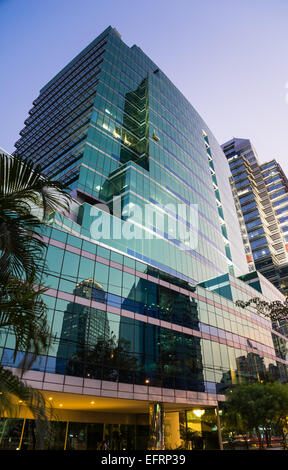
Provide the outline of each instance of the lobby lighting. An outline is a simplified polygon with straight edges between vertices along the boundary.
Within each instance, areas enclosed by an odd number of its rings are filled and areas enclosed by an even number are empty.
[[[206,410],[201,409],[203,410],[199,409],[195,409],[194,411],[193,409],[193,413],[196,417],[200,418],[204,415],[205,411]]]

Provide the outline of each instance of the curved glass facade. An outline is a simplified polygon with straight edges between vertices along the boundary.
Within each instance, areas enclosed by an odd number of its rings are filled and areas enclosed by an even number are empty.
[[[69,183],[75,200],[70,215],[54,214],[43,230],[43,236],[48,245],[46,260],[48,271],[41,281],[50,288],[43,297],[49,308],[48,319],[53,340],[27,373],[31,384],[49,394],[57,393],[66,404],[72,396],[90,397],[90,405],[99,402],[98,414],[93,421],[98,431],[123,424],[119,412],[131,414],[131,424],[139,437],[153,421],[155,413],[165,411],[171,432],[165,434],[171,448],[176,448],[183,437],[179,430],[186,424],[202,428],[191,411],[194,407],[215,408],[231,384],[247,380],[259,380],[268,376],[285,381],[287,377],[286,338],[274,330],[270,323],[253,312],[236,307],[235,301],[257,296],[281,298],[280,294],[257,278],[252,286],[237,277],[248,270],[229,181],[230,172],[226,158],[212,134],[196,111],[159,68],[137,46],[127,47],[113,28],[108,28],[41,90],[16,146],[16,153],[38,159],[45,174]],[[2,364],[16,368],[21,362],[21,352],[13,359],[13,337],[7,334],[1,342]],[[105,417],[99,410],[104,396],[109,404]],[[153,408],[151,423],[146,408],[151,403],[161,403]],[[71,422],[83,422],[75,410]],[[70,446],[67,424],[65,448]],[[110,415],[118,406],[118,417]],[[163,435],[156,446],[163,446]]]

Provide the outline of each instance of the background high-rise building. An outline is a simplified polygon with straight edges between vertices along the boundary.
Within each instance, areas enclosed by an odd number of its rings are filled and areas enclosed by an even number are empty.
[[[230,179],[244,244],[250,272],[257,269],[277,287],[284,292],[288,291],[288,196],[288,181],[279,164],[274,159],[266,163],[261,164],[251,143],[248,139],[234,138],[222,145],[229,163],[232,175]]]
[[[128,47],[110,26],[44,87],[35,101],[16,147],[16,153],[41,163],[44,174],[69,183],[74,200],[69,214],[54,213],[42,231],[48,245],[46,260],[48,270],[41,282],[50,287],[43,297],[49,308],[49,322],[54,340],[25,376],[31,385],[39,389],[56,404],[58,418],[55,422],[55,445],[69,449],[90,448],[103,438],[110,440],[110,449],[162,447],[177,448],[185,439],[185,429],[200,434],[204,448],[218,447],[216,412],[227,388],[241,380],[256,380],[272,372],[281,381],[287,381],[286,338],[272,327],[271,322],[248,310],[242,310],[234,302],[257,296],[267,299],[284,299],[279,291],[256,271],[247,276],[248,267],[229,180],[230,170],[226,157],[204,121],[180,92],[158,67],[136,46]],[[8,334],[1,350],[2,364],[16,368],[22,356],[13,357],[13,342]],[[20,433],[29,447],[30,432],[26,420]],[[156,430],[155,423],[163,423]],[[191,208],[193,217],[187,217]]]

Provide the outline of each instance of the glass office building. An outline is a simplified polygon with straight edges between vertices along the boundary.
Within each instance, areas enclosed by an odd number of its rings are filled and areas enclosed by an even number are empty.
[[[287,294],[288,286],[288,223],[288,181],[280,165],[274,160],[261,164],[254,148],[248,139],[234,138],[222,145],[223,150],[228,160],[232,175],[230,179],[244,244],[250,272],[257,269],[282,292]]]
[[[42,391],[54,408],[52,434],[46,448],[95,449],[104,438],[112,449],[174,449],[179,447],[218,448],[220,444],[218,405],[224,400],[225,392],[232,384],[247,380],[260,380],[268,375],[285,382],[287,377],[286,337],[255,311],[237,308],[234,302],[255,296],[272,299],[284,299],[279,291],[257,272],[247,275],[248,267],[229,180],[230,172],[226,157],[204,121],[166,76],[137,46],[128,47],[115,29],[109,27],[43,88],[30,111],[15,152],[40,163],[44,174],[67,183],[73,196],[70,214],[54,213],[43,229],[42,235],[47,243],[46,263],[49,270],[41,281],[50,288],[43,297],[49,308],[49,323],[54,340],[24,376],[28,383]],[[9,420],[2,419],[1,448],[32,448],[34,421],[23,406],[19,416]],[[2,337],[1,352],[2,364],[16,369],[22,358],[21,352],[13,360],[13,336]]]

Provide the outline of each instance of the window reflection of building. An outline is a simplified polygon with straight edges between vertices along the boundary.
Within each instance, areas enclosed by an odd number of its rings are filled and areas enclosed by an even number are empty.
[[[236,369],[232,368],[223,373],[221,381],[217,385],[217,389],[218,393],[224,393],[226,389],[234,385],[242,383],[272,381],[279,380],[283,381],[287,380],[287,366],[278,362],[274,363],[270,363],[266,367],[264,358],[255,352],[248,352],[247,355],[242,355],[236,358]]]
[[[122,142],[120,154],[120,160],[122,164],[132,160],[144,168],[148,170],[149,161],[148,157],[149,153],[149,139],[148,116],[148,108],[147,104],[148,96],[148,80],[146,77],[137,88],[133,91],[126,93],[123,117],[123,128],[118,130]]]
[[[255,353],[248,352],[247,356],[241,356],[236,359],[237,372],[239,377],[247,378],[249,380],[251,377],[256,379],[263,380],[265,376],[266,372],[266,368],[264,362],[264,358]]]
[[[134,345],[134,350],[138,358],[138,367],[135,379],[139,384],[147,384],[162,387],[205,391],[203,371],[203,365],[200,338],[180,333],[157,325],[141,322],[136,322],[135,327],[127,328],[127,319],[121,317],[119,329],[119,338],[124,339]],[[151,283],[145,279],[140,278],[131,289],[127,297],[122,304],[122,309],[130,309],[131,301],[137,300],[142,306],[142,314],[161,320],[199,330],[199,323],[197,303],[193,298],[155,283]],[[153,275],[155,270],[148,270],[147,274]],[[188,287],[183,280],[182,287]]]
[[[106,312],[89,306],[78,303],[70,302],[67,307],[63,317],[62,327],[57,354],[56,365],[56,369],[57,373],[65,373],[67,365],[66,360],[67,358],[71,359],[83,356],[83,352],[93,348],[100,339],[105,340],[109,338],[109,325]],[[101,284],[90,278],[77,284],[74,290],[74,295],[83,298],[102,303],[106,303],[106,294],[103,289]]]
[[[135,90],[126,93],[122,125],[120,124],[114,127],[113,136],[120,144],[120,148],[119,159],[122,165],[110,174],[108,179],[104,181],[100,194],[102,200],[108,201],[109,208],[113,213],[113,204],[111,204],[111,199],[122,192],[125,187],[125,191],[129,193],[130,179],[129,165],[127,171],[123,171],[123,165],[130,162],[134,162],[145,170],[149,170],[149,137],[148,114],[148,108],[147,104],[148,96],[148,80],[146,77]],[[123,200],[121,209],[123,211]]]

